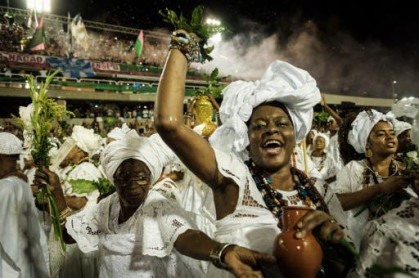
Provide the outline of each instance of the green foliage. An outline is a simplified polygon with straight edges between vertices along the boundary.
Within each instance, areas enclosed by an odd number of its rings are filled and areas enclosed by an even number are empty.
[[[50,163],[49,151],[53,146],[49,140],[53,127],[59,125],[58,121],[63,121],[65,117],[69,114],[66,110],[64,106],[60,105],[50,98],[47,95],[48,88],[52,80],[60,71],[58,70],[48,74],[46,80],[40,84],[37,84],[35,79],[31,74],[27,78],[30,91],[30,95],[33,106],[33,111],[31,115],[31,129],[30,131],[26,125],[26,131],[32,136],[32,152],[31,152],[34,162],[38,169],[42,170],[43,167],[48,167]],[[50,190],[48,185],[43,185],[40,189],[40,194],[36,197],[40,200],[47,201],[55,237],[59,239],[63,250],[65,250],[65,244],[63,238],[62,230],[60,220],[60,214],[55,199]]]
[[[325,111],[324,110],[320,112],[314,112],[313,127],[314,128],[318,130],[324,132],[326,129],[327,131],[327,124],[329,116],[329,114]]]
[[[184,17],[182,13],[178,15],[172,10],[166,8],[166,12],[158,11],[162,15],[164,21],[170,24],[176,29],[182,29],[189,33],[194,33],[202,40],[199,42],[201,54],[203,58],[202,62],[209,61],[213,59],[209,54],[213,51],[214,47],[212,46],[206,46],[209,38],[218,33],[222,33],[227,31],[225,27],[221,25],[215,25],[209,24],[204,22],[203,13],[203,6],[197,6],[192,13],[190,22],[188,22],[188,19]]]
[[[69,180],[68,182],[71,184],[73,192],[77,194],[85,194],[93,192],[95,189],[96,191],[96,187],[93,182],[85,179],[78,179],[76,180]]]
[[[221,97],[221,93],[224,88],[225,88],[226,84],[219,83],[221,82],[227,78],[228,77],[219,77],[219,72],[218,68],[215,68],[209,75],[204,73],[204,78],[207,83],[207,87],[196,91],[195,94],[197,96],[203,95],[212,96],[215,98],[217,98]]]
[[[34,109],[31,119],[33,130],[29,131],[33,138],[32,156],[35,163],[40,170],[43,166],[49,167],[50,163],[49,151],[53,147],[48,138],[51,136],[51,132],[54,126],[59,126],[59,121],[63,121],[68,114],[64,106],[57,103],[52,99],[47,97],[48,88],[54,76],[61,72],[58,70],[48,75],[45,81],[39,85],[39,89],[34,77],[31,75],[28,76],[28,80],[32,102]]]
[[[105,197],[115,192],[116,190],[115,186],[107,179],[105,178],[100,178],[96,181],[93,181],[93,185],[97,188],[100,193],[101,196]]]

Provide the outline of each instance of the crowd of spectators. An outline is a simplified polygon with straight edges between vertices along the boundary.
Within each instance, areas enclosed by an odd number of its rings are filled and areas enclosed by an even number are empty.
[[[137,59],[134,49],[136,35],[129,35],[113,32],[88,30],[88,42],[87,49],[78,44],[71,38],[71,34],[68,30],[68,25],[61,22],[44,19],[44,29],[46,41],[44,50],[31,53],[36,54],[58,57],[68,57],[86,59],[94,61],[105,61],[118,63],[135,64],[143,63],[155,66],[162,66],[164,60],[158,57],[165,55],[160,55],[159,44],[154,41],[145,41],[144,44],[153,48],[153,54],[147,55],[145,48],[143,55]],[[35,31],[36,24],[34,20],[28,27],[28,19],[20,16],[0,13],[0,51],[30,53],[27,47]],[[28,17],[32,15],[28,14]]]

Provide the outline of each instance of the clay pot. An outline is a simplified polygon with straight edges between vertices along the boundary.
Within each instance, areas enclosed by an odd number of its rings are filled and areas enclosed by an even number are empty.
[[[283,208],[282,223],[282,232],[277,237],[275,241],[274,254],[276,256],[279,269],[284,277],[301,278],[315,278],[321,267],[323,255],[323,252],[321,247],[317,240],[311,232],[307,233],[305,237],[301,239],[297,239],[295,236],[297,229],[296,225],[299,219],[311,209],[307,207],[296,207],[288,206]]]

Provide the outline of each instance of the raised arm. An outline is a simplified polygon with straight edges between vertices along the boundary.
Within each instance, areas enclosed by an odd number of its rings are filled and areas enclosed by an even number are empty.
[[[321,104],[325,109],[335,120],[338,125],[341,125],[343,122],[342,118],[340,117],[338,113],[331,108],[327,103],[325,98],[322,94],[322,99]]]
[[[186,58],[179,49],[170,49],[168,56],[160,81],[157,92],[157,98],[155,108],[155,126],[157,131],[165,142],[191,171],[211,187],[217,187],[221,182],[220,174],[217,167],[214,151],[208,142],[184,124],[183,111],[184,90],[188,65]]]

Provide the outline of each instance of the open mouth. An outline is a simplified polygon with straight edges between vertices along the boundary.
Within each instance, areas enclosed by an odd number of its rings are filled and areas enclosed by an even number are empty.
[[[279,154],[283,147],[283,145],[279,140],[271,139],[267,139],[262,145],[263,150],[269,154],[275,155],[273,154]]]
[[[394,142],[388,142],[386,145],[387,147],[392,148],[396,147],[396,143]]]

